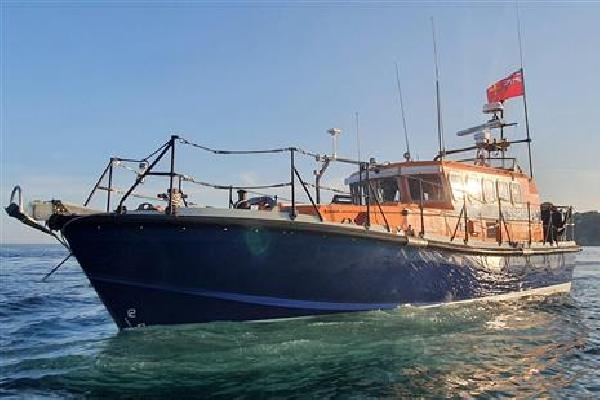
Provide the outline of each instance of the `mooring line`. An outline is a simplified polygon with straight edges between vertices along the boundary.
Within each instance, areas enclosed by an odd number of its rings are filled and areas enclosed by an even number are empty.
[[[72,253],[68,253],[70,254],[64,259],[56,266],[42,278],[42,281],[45,281],[65,263],[73,254]]]

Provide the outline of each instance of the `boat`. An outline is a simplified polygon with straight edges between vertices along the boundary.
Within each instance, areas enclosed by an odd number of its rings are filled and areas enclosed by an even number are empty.
[[[423,306],[569,293],[576,254],[581,249],[574,241],[573,207],[542,202],[532,174],[527,174],[507,152],[511,144],[531,144],[531,139],[508,141],[503,131],[514,124],[504,122],[503,102],[491,102],[483,108],[491,120],[457,134],[476,137],[473,145],[454,150],[441,149],[431,161],[413,160],[409,155],[401,162],[366,161],[310,152],[298,147],[234,151],[214,149],[173,134],[149,156],[140,159],[112,157],[82,207],[59,200],[36,200],[25,206],[20,186],[12,191],[8,214],[62,242],[76,259],[119,328],[220,321],[247,321]],[[279,154],[290,161],[282,183],[258,186],[215,185],[177,171],[176,150],[184,146],[222,156]],[[196,206],[183,190],[191,183],[229,192],[228,204],[221,208]],[[338,164],[350,165],[354,171],[345,181],[346,189],[326,187],[320,183],[328,167]],[[139,193],[140,184],[150,178],[164,178],[169,182],[167,192],[146,198]],[[126,191],[115,187],[112,178],[119,166],[135,172],[135,181]],[[296,166],[297,157],[307,157],[318,163],[314,183],[304,179]],[[100,192],[106,192],[106,208],[100,211],[89,207],[90,200]],[[247,194],[273,189],[290,191],[288,199],[262,193],[252,198]],[[475,152],[474,158],[454,159],[459,153]],[[334,193],[330,200],[323,200],[322,192]],[[328,130],[335,141],[340,131]],[[501,131],[498,139],[492,133]]]

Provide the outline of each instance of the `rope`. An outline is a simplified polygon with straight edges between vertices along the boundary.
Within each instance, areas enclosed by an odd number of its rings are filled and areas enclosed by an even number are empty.
[[[153,152],[151,153],[147,156],[140,160],[141,161],[147,161],[154,156],[164,149],[165,147],[169,145],[169,142],[166,142]]]
[[[183,175],[182,178],[183,181],[191,182],[202,186],[225,190],[226,189],[238,189],[249,190],[264,189],[273,188],[286,187],[291,186],[289,182],[280,183],[268,185],[241,186],[223,185],[212,184],[212,183],[201,181],[191,176],[187,175]]]
[[[351,195],[351,193],[343,190],[332,187],[327,186],[319,185],[319,188],[322,190],[330,191],[335,193],[342,194]],[[305,182],[306,185],[311,187],[315,188],[318,186],[317,185],[307,182]]]
[[[62,266],[66,261],[70,259],[70,258],[73,254],[71,253],[56,266],[42,278],[42,281],[46,281],[47,279],[48,278]]]
[[[319,155],[319,154],[307,151],[301,148],[294,148],[296,152],[314,158],[318,161],[318,160],[323,158],[324,156]],[[330,159],[330,161],[336,161],[336,159]]]
[[[238,154],[236,155],[245,154],[271,154],[287,152],[293,150],[299,153],[316,159],[317,161],[323,157],[321,155],[296,147],[284,147],[271,149],[259,150],[226,150],[214,149],[191,141],[184,138],[179,138],[179,142],[214,154]]]
[[[130,171],[138,175],[140,174],[140,171],[137,169],[135,169],[126,164],[121,161],[115,161],[113,165],[116,166],[117,166]]]
[[[248,193],[266,197],[272,197],[275,195],[252,190],[252,189],[275,188],[289,186],[289,183],[282,183],[282,184],[258,186],[231,186],[232,189],[242,189],[247,190]],[[209,187],[220,190],[224,190],[231,188],[229,186],[214,185],[206,182],[198,181],[193,178],[185,175],[182,179],[202,186]],[[160,197],[140,194],[134,193],[130,193],[131,197],[139,198],[149,200],[153,200],[168,201],[165,199]],[[114,188],[110,189],[104,186],[99,186],[97,190],[110,191],[119,194],[125,193],[125,189]],[[292,201],[289,199],[280,195],[276,195],[278,199],[285,201]],[[303,202],[297,202],[300,204],[306,204]]]
[[[133,197],[149,200],[156,200],[167,201],[167,200],[157,196],[152,196],[134,193],[131,193],[130,196]],[[118,194],[123,194],[127,192],[123,189],[115,188],[110,189],[107,187],[103,186],[99,186],[98,189],[101,190],[107,191],[114,192]]]
[[[215,149],[195,143],[183,138],[179,138],[180,143],[189,145],[196,148],[215,154],[257,154],[280,153],[290,151],[295,148],[288,147],[263,150],[223,150]]]
[[[232,186],[232,189],[242,188],[248,192],[248,193],[258,195],[264,197],[272,197],[276,196],[280,200],[291,202],[290,199],[279,195],[275,195],[267,193],[260,192],[247,189],[248,188],[252,188],[248,186],[244,187],[240,187]],[[132,197],[144,199],[149,200],[154,200],[167,201],[169,200],[160,197],[131,193],[130,196]],[[215,189],[229,189],[229,186],[212,186],[204,182],[197,184],[202,184],[202,186],[212,187]],[[114,188],[109,190],[111,191],[120,194],[125,193],[125,190],[116,188]],[[107,187],[103,186],[99,186],[97,190],[109,191]],[[296,203],[301,204],[307,204],[297,200]],[[268,188],[273,187],[282,187],[280,186],[268,186]],[[289,183],[286,183],[285,186],[289,186]],[[193,181],[189,181],[193,183],[198,183]]]
[[[297,177],[306,193],[312,205],[318,216],[320,221],[323,222],[323,218],[309,191],[307,187],[305,182],[302,179],[298,170],[294,167],[293,169]]]
[[[66,241],[44,225],[42,225],[25,213],[25,211],[20,208],[18,204],[12,203],[4,209],[9,216],[17,219],[26,225],[38,230],[49,235],[53,237],[66,248],[70,251],[70,247]]]
[[[247,192],[253,194],[265,197],[277,197],[277,200],[282,200],[286,202],[291,202],[291,199],[287,198],[282,196],[269,194],[267,193],[263,193],[255,191],[248,190]],[[306,202],[298,201],[296,198],[296,204],[307,204]]]

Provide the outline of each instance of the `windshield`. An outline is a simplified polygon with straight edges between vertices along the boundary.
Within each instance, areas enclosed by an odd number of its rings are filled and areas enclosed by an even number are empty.
[[[407,176],[411,198],[413,202],[419,202],[422,197],[423,202],[432,201],[444,201],[444,192],[441,177],[439,174],[419,174],[417,175],[409,175]]]

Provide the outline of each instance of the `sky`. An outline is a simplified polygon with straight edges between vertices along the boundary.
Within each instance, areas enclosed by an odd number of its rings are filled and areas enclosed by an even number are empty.
[[[13,185],[22,185],[26,200],[56,198],[81,204],[111,156],[143,157],[175,134],[208,146],[227,149],[255,149],[294,145],[325,154],[332,151],[327,128],[340,127],[338,155],[357,157],[356,111],[359,115],[360,155],[383,161],[398,161],[405,151],[394,64],[399,66],[411,152],[421,160],[433,159],[437,149],[434,70],[430,17],[434,18],[439,50],[443,127],[447,148],[472,145],[472,138],[456,137],[458,130],[484,122],[485,87],[520,68],[515,2],[248,2],[146,2],[54,1],[1,2],[1,161],[0,203],[6,207]],[[600,209],[600,133],[596,116],[600,105],[600,2],[558,3],[520,2],[525,77],[533,151],[534,175],[543,200],[573,205],[580,211]],[[199,179],[220,184],[259,184],[289,181],[286,156],[215,156],[180,145],[177,168]],[[0,243],[38,243],[48,239],[0,213]],[[506,118],[519,124],[508,132],[509,139],[525,138],[523,103],[518,97],[507,102]],[[198,204],[226,206],[227,193],[190,186],[189,193]],[[338,187],[352,170],[337,166],[330,169],[323,183]],[[168,182],[145,183],[139,191],[153,195],[164,190]],[[314,163],[301,158],[298,163],[304,178],[311,181]],[[115,181],[124,188],[134,175],[123,169]],[[511,148],[527,170],[526,147]],[[93,204],[102,207],[103,196]]]

